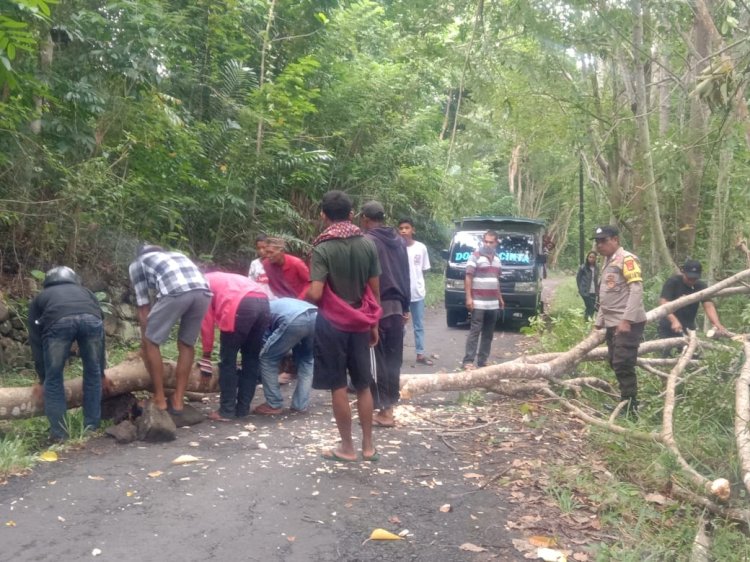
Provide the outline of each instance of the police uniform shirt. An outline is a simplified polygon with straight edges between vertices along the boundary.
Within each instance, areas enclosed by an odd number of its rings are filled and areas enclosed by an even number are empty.
[[[605,262],[600,279],[599,308],[596,325],[600,326],[611,327],[617,326],[623,319],[632,323],[643,322],[647,319],[643,303],[642,271],[637,257],[621,247]]]

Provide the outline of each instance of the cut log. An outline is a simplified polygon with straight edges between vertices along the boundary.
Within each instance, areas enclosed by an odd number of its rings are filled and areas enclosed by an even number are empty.
[[[750,492],[750,340],[744,342],[744,353],[745,359],[739,376],[736,382],[735,409],[735,415],[734,428],[738,454],[741,463],[742,471],[742,478],[745,488]]]
[[[109,395],[117,395],[135,391],[151,389],[151,380],[140,357],[133,357],[106,370],[105,373],[111,384]],[[44,415],[43,406],[36,403],[32,395],[32,387],[13,387],[0,389],[0,419],[21,419]],[[66,402],[69,408],[82,406],[82,377],[65,381]],[[164,361],[164,388],[173,389],[175,385],[174,369],[176,364],[171,361]],[[196,367],[190,374],[187,391],[196,392],[200,391],[201,375]],[[218,385],[218,376],[215,370],[206,392],[214,392]]]

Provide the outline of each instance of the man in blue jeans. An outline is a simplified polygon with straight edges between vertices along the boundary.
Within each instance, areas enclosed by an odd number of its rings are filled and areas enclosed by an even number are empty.
[[[282,298],[270,301],[271,321],[271,332],[260,354],[261,374],[266,402],[256,407],[252,413],[263,415],[274,415],[282,413],[283,400],[278,380],[279,366],[284,356],[291,350],[297,370],[297,384],[292,398],[291,411],[296,412],[304,412],[308,407],[312,383],[314,338],[317,313],[317,307],[307,302],[293,298]]]
[[[42,292],[34,298],[30,305],[28,318],[30,341],[36,371],[43,389],[45,413],[50,423],[50,438],[56,441],[62,441],[69,437],[64,419],[67,410],[63,374],[65,364],[70,354],[71,344],[76,340],[83,365],[83,411],[85,428],[96,429],[100,425],[102,386],[104,371],[104,340],[103,317],[100,305],[93,293],[80,285],[80,279],[72,269],[63,266],[51,269],[46,274]],[[35,396],[40,393],[35,388]]]

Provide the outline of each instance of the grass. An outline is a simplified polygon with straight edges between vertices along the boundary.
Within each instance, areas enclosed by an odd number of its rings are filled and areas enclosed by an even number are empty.
[[[583,501],[597,506],[604,533],[620,538],[614,543],[597,545],[594,549],[596,561],[689,560],[701,510],[693,506],[673,500],[665,505],[646,500],[647,494],[660,494],[668,499],[671,486],[692,487],[673,455],[659,444],[642,442],[592,427],[588,445],[591,455],[604,461],[609,472],[606,480],[583,464],[575,470],[551,475],[551,483],[545,491],[557,504],[562,512],[575,508],[576,502]],[[734,380],[737,374],[736,353],[704,351],[701,360],[706,369],[678,388],[674,423],[676,440],[683,455],[700,473],[710,479],[726,477],[741,500],[747,500],[737,455],[733,429]],[[536,319],[528,330],[538,336],[540,351],[565,351],[590,332],[592,326],[581,318],[583,305],[575,289],[573,278],[561,282],[551,305],[549,319]],[[716,517],[711,519],[713,526],[712,559],[726,561],[750,560],[750,542],[745,531],[733,522]],[[661,379],[639,370],[640,418],[632,426],[642,431],[660,431],[663,413],[661,393],[665,390]],[[597,377],[607,380],[616,388],[616,381],[610,368],[602,362],[579,363],[575,375]],[[585,389],[577,399],[598,412],[607,403],[614,404],[614,399],[597,391]]]
[[[426,287],[425,306],[428,307],[435,307],[442,304],[444,301],[444,274],[442,268],[438,269],[432,269],[426,272],[425,273],[425,283]]]

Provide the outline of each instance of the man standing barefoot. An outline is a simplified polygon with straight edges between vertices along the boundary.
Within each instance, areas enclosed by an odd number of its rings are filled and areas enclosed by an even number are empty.
[[[378,322],[381,312],[378,300],[380,267],[376,248],[352,222],[352,200],[342,191],[331,191],[325,194],[321,202],[321,217],[326,227],[323,233],[315,239],[311,263],[311,283],[306,299],[318,305],[315,333],[313,388],[331,390],[333,414],[342,440],[338,448],[323,452],[323,458],[330,461],[351,462],[358,460],[352,437],[352,418],[347,393],[347,369],[357,396],[357,407],[362,430],[362,459],[373,462],[379,458],[372,441],[373,402],[370,387],[372,381],[371,366],[371,347],[376,345],[378,340]]]
[[[181,253],[169,251],[154,245],[143,245],[138,249],[136,260],[130,264],[129,273],[135,294],[142,340],[143,361],[153,383],[153,400],[156,408],[169,410],[177,426],[196,423],[183,416],[183,399],[194,357],[194,346],[200,331],[202,321],[211,300],[211,294],[207,281],[194,263]],[[168,339],[171,330],[178,322],[178,357],[175,370],[176,386],[171,404],[165,396],[163,383],[164,369],[160,347]],[[155,304],[151,304],[151,291],[156,295]]]

